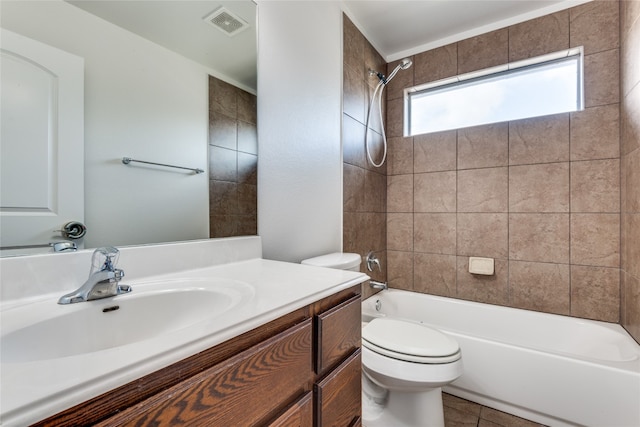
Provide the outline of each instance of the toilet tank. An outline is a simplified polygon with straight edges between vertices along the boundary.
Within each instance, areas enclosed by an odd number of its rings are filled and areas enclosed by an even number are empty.
[[[330,268],[354,271],[360,271],[361,257],[359,254],[353,253],[347,253],[337,252],[302,260],[301,264]]]

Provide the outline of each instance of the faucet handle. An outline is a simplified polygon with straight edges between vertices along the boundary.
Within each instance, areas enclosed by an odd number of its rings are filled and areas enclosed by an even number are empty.
[[[367,254],[366,259],[366,263],[368,271],[373,272],[373,265],[377,266],[379,271],[382,271],[380,262],[379,260],[373,251],[371,251]]]
[[[119,256],[119,250],[114,247],[101,247],[94,250],[92,258],[92,264],[90,274],[99,271],[115,271],[115,266],[118,260]]]

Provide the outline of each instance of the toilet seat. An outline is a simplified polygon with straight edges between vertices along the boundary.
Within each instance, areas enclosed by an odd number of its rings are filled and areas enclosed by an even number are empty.
[[[419,323],[391,318],[376,318],[362,328],[362,345],[372,351],[385,356],[400,360],[424,364],[443,364],[455,362],[462,357],[458,343],[453,339],[439,331]]]

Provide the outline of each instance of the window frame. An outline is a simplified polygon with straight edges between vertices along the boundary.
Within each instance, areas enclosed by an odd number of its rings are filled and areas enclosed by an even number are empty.
[[[522,60],[511,62],[498,66],[491,67],[454,76],[418,85],[404,89],[403,136],[408,137],[424,134],[447,131],[447,129],[411,134],[411,97],[418,95],[422,95],[426,93],[438,93],[449,90],[457,86],[463,87],[484,80],[491,81],[520,72],[527,69],[534,69],[555,63],[567,61],[577,57],[578,73],[576,81],[577,91],[576,110],[566,112],[583,111],[585,106],[584,91],[584,46],[577,47]],[[488,122],[448,129],[449,131],[474,126],[500,122]],[[511,120],[520,120],[533,117],[541,117],[539,115]],[[548,113],[552,114],[563,114],[561,113]]]

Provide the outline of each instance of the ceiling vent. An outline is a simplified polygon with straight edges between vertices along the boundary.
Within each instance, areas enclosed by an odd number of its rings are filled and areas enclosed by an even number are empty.
[[[249,26],[248,22],[247,22],[224,7],[220,7],[208,16],[204,18],[205,21],[224,33],[230,37],[234,36],[248,28]]]

